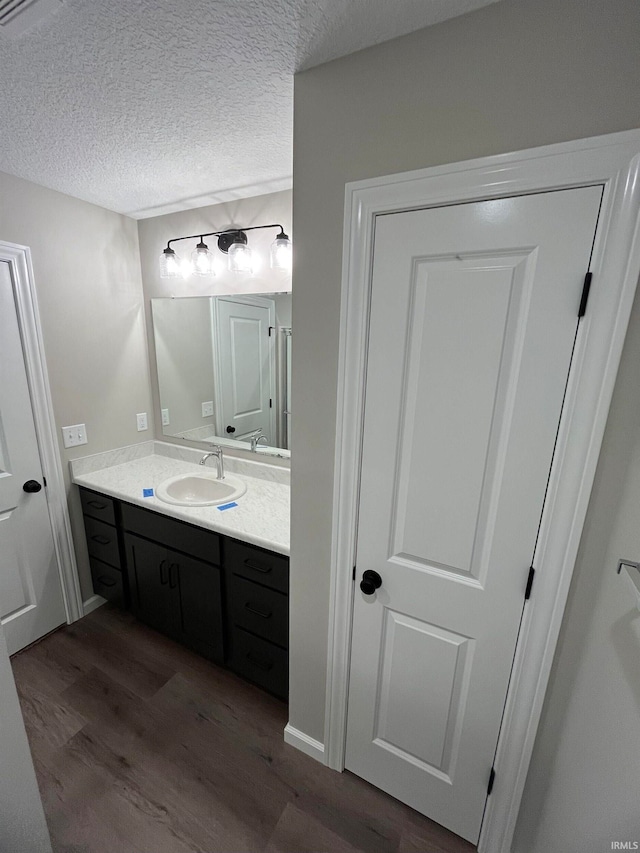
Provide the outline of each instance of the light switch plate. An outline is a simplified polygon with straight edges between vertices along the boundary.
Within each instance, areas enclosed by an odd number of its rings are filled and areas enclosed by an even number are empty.
[[[75,424],[77,425],[66,426],[62,428],[64,448],[69,448],[87,444],[87,434],[85,424]]]
[[[213,416],[214,412],[213,405],[213,401],[209,401],[205,402],[202,402],[202,418]]]
[[[168,408],[164,408],[161,410],[162,418],[162,426],[166,426],[170,425],[170,421],[169,410]]]
[[[143,431],[148,429],[147,416],[147,412],[143,413],[139,413],[136,415],[137,423],[137,427],[138,431]]]

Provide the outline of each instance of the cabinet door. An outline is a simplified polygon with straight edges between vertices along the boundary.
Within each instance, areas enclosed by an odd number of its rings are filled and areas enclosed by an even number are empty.
[[[127,566],[132,596],[132,605],[136,616],[157,630],[174,637],[178,637],[180,633],[180,612],[179,589],[175,567],[172,572],[172,553],[162,546],[153,543],[127,532],[125,539],[127,554]]]
[[[223,639],[220,570],[215,566],[168,550],[170,564],[170,582],[175,583],[175,566],[178,570],[181,610],[181,625],[182,641],[210,659],[220,662],[223,660]]]

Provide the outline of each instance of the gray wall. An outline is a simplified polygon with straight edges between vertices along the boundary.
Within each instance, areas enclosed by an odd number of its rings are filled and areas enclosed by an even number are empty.
[[[293,318],[293,399],[295,430],[293,439],[291,577],[291,725],[322,742],[323,738],[335,423],[344,183],[350,181],[631,128],[640,124],[639,96],[640,88],[640,4],[633,0],[505,0],[479,11],[305,72],[295,78],[294,133],[294,223],[296,234]],[[545,826],[539,826],[540,851],[580,849],[568,835],[551,842],[566,802],[578,802],[581,782],[570,764],[590,736],[602,743],[638,737],[637,695],[623,667],[613,676],[617,689],[637,697],[621,711],[620,730],[577,723],[556,685],[574,681],[578,670],[589,665],[582,643],[585,621],[594,632],[593,645],[613,644],[611,612],[601,586],[589,581],[582,597],[573,591],[565,625],[563,647],[573,650],[558,657],[558,671],[548,698],[544,726],[536,748],[521,826],[536,824],[530,805],[544,803]],[[612,537],[623,509],[596,497],[589,516],[589,527]],[[597,778],[600,769],[594,757],[587,766],[600,811],[584,816],[588,830],[608,806],[608,795]],[[550,758],[569,727],[577,741],[563,771]],[[619,632],[615,642],[625,645],[624,659],[638,658],[637,638]],[[553,770],[566,788],[554,801],[543,791]],[[583,553],[576,570],[577,579],[604,572],[604,564],[588,565]],[[630,376],[622,373],[611,422],[629,390]],[[627,497],[629,510],[640,503],[639,482]],[[587,694],[596,693],[605,682],[592,674]],[[520,829],[518,850],[534,850]],[[640,553],[640,541],[628,544],[634,554]],[[615,460],[605,454],[602,465],[615,465]],[[632,322],[634,335],[640,320],[636,311]],[[628,447],[622,469],[630,462]],[[638,423],[626,424],[636,434]]]
[[[640,779],[640,622],[628,579],[615,573],[619,557],[640,561],[640,383],[637,376],[640,363],[640,291],[639,287],[630,322],[567,608],[513,847],[514,853],[597,853],[611,849],[611,841],[640,841],[640,809],[637,802]]]
[[[193,276],[185,281],[159,278],[159,257],[168,240],[175,237],[236,227],[280,223],[291,238],[291,191],[287,190],[145,219],[138,222],[143,287],[148,329],[152,329],[150,309],[150,300],[155,297],[218,295],[246,293],[268,293],[280,291],[291,291],[291,275],[269,269],[269,249],[278,231],[270,230],[249,233],[249,245],[263,258],[263,266],[252,276],[240,277],[224,268],[226,259],[217,249],[216,238],[205,238],[206,243],[222,264],[219,273],[214,279],[199,279]],[[148,341],[153,401],[156,414],[156,438],[163,438],[161,425],[154,338],[150,331]],[[181,258],[188,258],[197,240],[174,244],[173,248]]]
[[[0,172],[0,239],[29,246],[31,250],[59,444],[70,500],[74,538],[79,559],[84,600],[93,595],[76,489],[70,491],[67,462],[71,459],[147,439],[154,434],[144,322],[136,221],[132,219]],[[61,426],[85,422],[89,444],[66,451],[62,446]],[[136,413],[147,411],[149,415],[149,431],[137,432]]]
[[[200,428],[208,428],[211,433],[215,432],[214,416],[202,417],[202,402],[214,401],[214,364],[211,299],[207,297],[192,297],[180,299],[157,299],[152,305],[154,337],[161,406],[169,410],[170,424],[162,427],[163,434],[169,436]]]

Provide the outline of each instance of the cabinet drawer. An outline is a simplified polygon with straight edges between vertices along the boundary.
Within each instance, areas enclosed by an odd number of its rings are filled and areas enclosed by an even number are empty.
[[[238,576],[231,576],[230,603],[233,622],[251,632],[284,647],[288,647],[288,597],[282,593],[259,585]]]
[[[94,592],[108,600],[117,603],[122,603],[124,597],[123,584],[123,578],[121,572],[114,568],[94,558],[90,558],[90,565]]]
[[[80,488],[80,494],[82,509],[84,514],[103,521],[112,525],[116,524],[114,503],[112,499],[97,493]]]
[[[289,561],[287,557],[234,540],[228,539],[225,544],[226,554],[226,565],[234,574],[248,579],[288,594],[289,584]]]
[[[84,516],[84,522],[88,549],[90,556],[107,563],[116,568],[120,568],[120,563],[117,530],[110,525],[92,518],[88,516]]]
[[[247,633],[238,627],[233,630],[233,650],[230,665],[233,670],[279,697],[286,700],[288,693],[288,652],[264,640]]]
[[[128,504],[122,504],[122,517],[124,529],[210,563],[220,564],[220,547],[218,534],[211,531],[178,521],[161,514],[147,510]]]

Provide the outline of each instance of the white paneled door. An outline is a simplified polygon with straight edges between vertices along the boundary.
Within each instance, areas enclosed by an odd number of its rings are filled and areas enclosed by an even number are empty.
[[[13,286],[9,264],[0,261],[0,614],[9,653],[13,653],[66,622],[60,576],[45,491],[15,303]]]
[[[275,442],[272,406],[272,369],[273,348],[269,330],[275,323],[273,303],[266,300],[260,305],[220,298],[217,305],[218,319],[218,350],[220,361],[221,406],[222,412],[221,434],[239,440],[260,428],[270,444]]]
[[[578,324],[578,307],[590,259],[602,192],[601,187],[589,187],[380,216],[376,219],[357,550],[357,566],[348,711],[346,767],[473,843],[478,840],[514,653]],[[358,588],[366,570],[378,573],[382,586]]]

